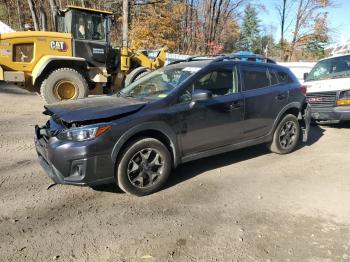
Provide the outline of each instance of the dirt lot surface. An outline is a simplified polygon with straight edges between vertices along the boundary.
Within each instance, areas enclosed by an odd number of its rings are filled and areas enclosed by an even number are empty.
[[[183,165],[174,171],[166,188],[159,193],[140,198],[124,194],[115,185],[104,186],[97,189],[58,185],[47,189],[51,182],[37,162],[32,140],[34,124],[46,122],[46,117],[42,115],[42,101],[38,96],[16,88],[1,85],[0,93],[0,261],[218,261],[350,261],[350,125],[313,127],[310,142],[291,154],[282,156],[269,153],[263,145],[200,160]]]

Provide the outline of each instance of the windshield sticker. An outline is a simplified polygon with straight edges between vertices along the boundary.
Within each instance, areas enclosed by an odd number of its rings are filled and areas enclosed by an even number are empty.
[[[197,72],[202,68],[198,67],[187,67],[182,70],[183,71],[193,72]]]

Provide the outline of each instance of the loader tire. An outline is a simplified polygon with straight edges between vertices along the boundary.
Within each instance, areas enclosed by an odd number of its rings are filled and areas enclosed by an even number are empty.
[[[124,84],[125,87],[129,85],[138,79],[149,73],[149,69],[148,69],[144,67],[138,67],[134,69],[126,76]]]
[[[85,78],[77,71],[73,69],[69,68],[60,68],[52,71],[42,83],[40,88],[40,92],[42,97],[46,104],[56,103],[65,100],[75,100],[75,99],[87,97],[89,92],[88,84]]]

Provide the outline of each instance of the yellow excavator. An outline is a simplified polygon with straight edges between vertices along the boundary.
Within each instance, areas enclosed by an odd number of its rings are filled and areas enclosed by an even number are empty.
[[[155,58],[151,59],[143,52],[134,50],[125,45],[121,48],[112,48],[110,33],[115,23],[112,12],[74,6],[67,6],[65,10],[61,10],[55,14],[55,32],[37,31],[29,31],[0,34],[0,81],[11,82],[32,91],[39,92],[47,104],[61,101],[86,97],[90,94],[112,93],[137,79],[149,71],[164,66],[166,58],[166,49],[161,49]],[[123,32],[123,40],[128,34]]]

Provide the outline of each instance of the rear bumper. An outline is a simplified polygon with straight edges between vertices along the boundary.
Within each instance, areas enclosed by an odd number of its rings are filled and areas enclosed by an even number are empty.
[[[341,121],[350,120],[350,106],[335,106],[337,107],[323,108],[311,108],[311,113],[312,119],[319,121]]]
[[[91,154],[85,154],[86,148],[81,149],[81,154],[77,154],[77,147],[73,148],[66,144],[53,143],[40,136],[38,127],[36,127],[34,139],[36,149],[38,156],[38,161],[48,176],[57,184],[65,184],[83,186],[91,186],[112,183],[114,182],[114,164],[109,155],[101,155],[91,156]]]

